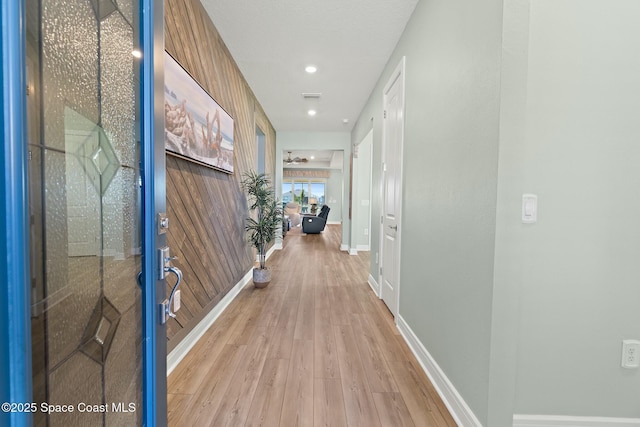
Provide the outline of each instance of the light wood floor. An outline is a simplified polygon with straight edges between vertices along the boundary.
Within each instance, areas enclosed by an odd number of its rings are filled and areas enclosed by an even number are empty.
[[[321,235],[302,235],[298,232],[289,232],[284,240],[284,249],[275,253],[269,261],[273,271],[272,283],[264,290],[246,287],[168,378],[168,414],[170,426],[392,426],[456,426],[454,421],[397,330],[386,307],[373,293],[367,283],[369,253],[352,256],[340,251],[340,226],[329,226]]]

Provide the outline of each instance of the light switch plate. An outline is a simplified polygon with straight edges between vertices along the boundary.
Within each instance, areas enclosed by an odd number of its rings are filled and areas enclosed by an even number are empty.
[[[537,209],[538,211],[537,195],[533,194],[523,194],[522,203],[522,223],[529,224],[537,222]]]

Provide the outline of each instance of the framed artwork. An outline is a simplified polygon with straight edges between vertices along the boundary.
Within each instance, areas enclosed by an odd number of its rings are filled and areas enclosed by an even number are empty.
[[[234,173],[234,125],[233,118],[222,108],[215,101],[189,74],[170,54],[165,51],[164,109],[165,113],[165,148],[168,153],[228,173]]]

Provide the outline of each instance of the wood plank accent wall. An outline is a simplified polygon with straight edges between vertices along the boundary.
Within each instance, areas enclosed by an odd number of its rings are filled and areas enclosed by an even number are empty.
[[[165,0],[165,48],[234,119],[234,152],[235,174],[229,175],[171,155],[167,155],[167,213],[170,219],[168,242],[172,255],[179,257],[174,262],[184,273],[181,296],[182,306],[175,318],[168,321],[168,351],[172,350],[221,299],[253,266],[254,255],[246,240],[243,228],[247,209],[246,199],[240,185],[243,173],[257,166],[256,126],[266,135],[266,170],[275,177],[275,130],[245,80],[199,0]],[[169,293],[174,282],[171,277],[167,289]]]

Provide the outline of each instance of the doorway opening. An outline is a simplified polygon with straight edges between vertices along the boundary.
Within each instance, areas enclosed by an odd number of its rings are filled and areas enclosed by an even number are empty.
[[[369,251],[371,244],[370,232],[371,228],[371,212],[372,180],[373,128],[362,140],[359,144],[355,145],[353,151],[353,161],[352,204],[351,243],[350,254],[355,255],[360,251]]]

